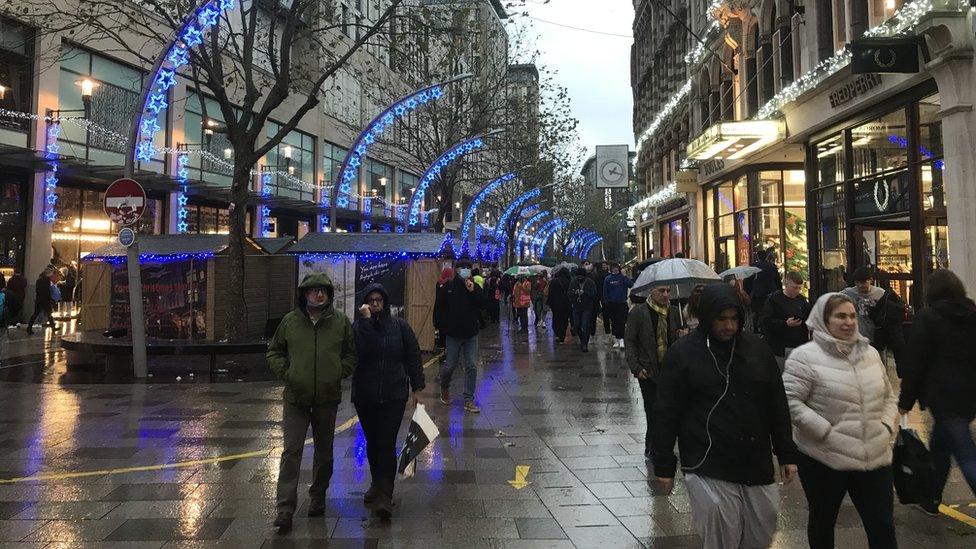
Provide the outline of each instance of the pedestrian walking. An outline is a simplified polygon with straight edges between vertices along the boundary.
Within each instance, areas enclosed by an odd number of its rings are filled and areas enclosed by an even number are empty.
[[[14,272],[4,288],[5,302],[7,309],[7,321],[9,326],[18,326],[23,319],[23,310],[28,283],[27,279],[19,272]]]
[[[50,267],[42,272],[36,281],[34,311],[29,320],[26,330],[28,334],[33,334],[33,326],[38,317],[43,316],[46,320],[42,321],[44,326],[50,327],[54,332],[59,330],[56,324],[53,316],[54,300],[54,292],[51,286],[56,284],[59,278],[57,270]]]
[[[290,529],[297,504],[297,491],[306,436],[310,425],[313,437],[312,483],[309,489],[310,501],[307,514],[311,517],[324,515],[326,493],[333,473],[333,454],[334,432],[338,406],[341,400],[341,380],[353,375],[357,362],[353,331],[348,318],[334,307],[334,286],[327,274],[313,273],[305,276],[299,286],[298,306],[282,319],[268,347],[267,360],[272,371],[285,382],[283,394],[283,446],[277,484],[277,515],[273,525],[283,532]]]
[[[918,402],[922,408],[930,411],[934,419],[930,441],[930,450],[936,472],[931,501],[922,504],[922,509],[931,514],[938,514],[942,494],[951,465],[950,457],[954,457],[972,492],[976,495],[976,447],[969,427],[976,416],[976,340],[976,303],[967,297],[965,287],[955,274],[947,270],[935,270],[926,281],[926,307],[916,314],[911,331],[909,359],[904,363],[900,397],[898,405],[902,414],[906,414]]]
[[[498,324],[500,317],[500,302],[501,298],[500,285],[500,278],[497,273],[491,273],[486,280],[484,289],[485,301],[489,322],[493,324]]]
[[[443,326],[443,318],[445,314],[444,307],[445,303],[438,303],[435,298],[435,303],[432,314],[432,319],[434,327],[436,331],[435,346],[439,348],[445,348],[445,335],[441,327]],[[455,272],[453,268],[449,267],[445,267],[441,272],[435,288],[435,296],[439,293],[442,287],[452,282],[455,276]]]
[[[704,288],[703,284],[696,284],[693,288],[689,296],[688,301],[683,308],[682,317],[684,324],[681,330],[679,330],[679,334],[683,336],[696,330],[700,324],[699,315],[699,308],[701,296]]]
[[[610,265],[610,274],[604,279],[603,296],[603,303],[604,319],[609,327],[614,341],[613,348],[625,348],[625,328],[628,317],[628,291],[633,286],[633,282],[621,272],[620,264],[614,263]]]
[[[802,277],[799,273],[790,271],[785,276],[785,284],[783,290],[778,290],[768,297],[762,317],[763,331],[765,338],[777,360],[782,372],[786,359],[793,350],[809,341],[809,333],[805,322],[810,312],[810,306],[807,300],[801,293],[804,282]]]
[[[568,293],[571,282],[571,277],[568,268],[562,268],[555,272],[552,282],[549,284],[548,291],[547,304],[552,312],[552,327],[556,343],[564,343],[566,338],[569,321],[572,311],[572,307]]]
[[[751,265],[760,269],[758,273],[744,281],[744,290],[749,295],[752,312],[752,327],[754,333],[762,333],[761,317],[765,309],[766,301],[771,294],[782,289],[782,280],[778,269],[774,261],[776,256],[772,250],[761,249],[756,252],[756,261]]]
[[[704,287],[700,305],[700,324],[697,330],[674,343],[665,356],[659,377],[653,420],[653,450],[654,472],[664,491],[671,492],[678,463],[673,450],[677,440],[695,528],[706,548],[769,547],[775,532],[780,497],[775,482],[772,452],[776,455],[784,482],[790,482],[796,474],[796,451],[792,440],[789,411],[780,373],[769,347],[754,335],[741,331],[745,310],[733,287],[722,283]]]
[[[532,301],[535,318],[534,325],[537,326],[542,322],[544,326],[544,321],[547,313],[546,308],[546,303],[548,291],[549,281],[548,273],[545,271],[541,271],[533,285],[532,292]]]
[[[528,314],[529,308],[532,304],[532,285],[526,276],[519,276],[514,283],[512,294],[512,306],[515,311],[518,322],[520,332],[527,332],[528,324]]]
[[[471,279],[471,262],[466,260],[460,260],[455,266],[455,278],[439,288],[435,300],[435,309],[441,308],[442,312],[440,330],[445,334],[446,356],[439,376],[440,388],[440,402],[445,405],[451,405],[450,386],[453,373],[461,361],[465,361],[464,410],[470,413],[479,413],[480,409],[476,406],[474,398],[477,380],[478,340],[479,327],[477,314],[481,307],[482,291]]]
[[[884,360],[886,350],[891,349],[895,361],[896,371],[901,378],[900,363],[906,362],[904,327],[906,308],[901,298],[890,289],[875,285],[875,276],[873,270],[867,267],[858,267],[852,275],[854,286],[846,288],[841,292],[854,302],[858,315],[858,324],[859,330],[881,354]]]
[[[381,519],[389,519],[392,515],[392,500],[397,464],[396,441],[409,397],[415,406],[425,385],[419,345],[415,334],[407,322],[391,315],[388,293],[381,284],[372,284],[366,288],[363,303],[359,310],[359,317],[353,325],[358,361],[352,384],[352,399],[365,437],[372,484],[363,499]]]
[[[594,282],[597,292],[597,300],[594,307],[593,316],[590,326],[591,332],[591,336],[595,336],[597,331],[596,322],[598,317],[601,318],[605,334],[607,339],[611,339],[610,326],[602,307],[604,282],[609,273],[606,261],[596,265],[590,264],[592,278]]]
[[[578,268],[575,272],[575,276],[570,284],[568,292],[572,308],[571,312],[575,331],[579,339],[582,352],[588,352],[588,343],[592,334],[591,323],[595,321],[597,304],[599,301],[599,297],[594,280],[584,268]]]
[[[657,286],[650,291],[650,297],[645,303],[635,305],[626,325],[624,350],[626,360],[631,372],[638,381],[642,398],[646,421],[644,454],[649,460],[652,456],[652,418],[657,392],[657,384],[666,350],[679,338],[680,318],[678,309],[670,304],[670,286]]]
[[[893,514],[892,442],[897,426],[896,398],[880,355],[858,331],[856,309],[851,299],[841,293],[828,293],[817,299],[806,322],[814,339],[795,349],[786,360],[784,380],[798,450],[799,474],[809,507],[807,532],[810,549],[833,549],[835,545],[835,528],[838,512],[845,495],[849,495],[860,516],[872,549],[897,548]]]

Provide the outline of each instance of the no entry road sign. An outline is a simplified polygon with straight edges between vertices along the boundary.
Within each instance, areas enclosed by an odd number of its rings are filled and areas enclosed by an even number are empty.
[[[124,178],[114,181],[105,192],[104,211],[111,221],[122,226],[132,225],[139,221],[145,211],[146,203],[146,194],[142,186],[133,179]]]

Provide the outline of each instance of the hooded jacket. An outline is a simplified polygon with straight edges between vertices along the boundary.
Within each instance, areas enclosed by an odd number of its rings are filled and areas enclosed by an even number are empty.
[[[583,310],[593,310],[596,306],[599,300],[599,295],[593,278],[588,275],[585,269],[579,268],[575,271],[575,275],[569,286],[568,295],[572,308]]]
[[[358,318],[353,325],[358,359],[358,364],[352,381],[352,401],[359,403],[380,403],[388,401],[406,401],[409,396],[408,388],[414,391],[421,390],[425,387],[419,344],[413,331],[405,320],[391,316],[388,293],[381,284],[375,283],[366,288],[362,304],[367,304],[367,298],[373,292],[379,292],[384,298],[384,308],[380,313],[369,318]]]
[[[568,291],[571,281],[568,269],[564,269],[557,270],[549,286],[547,304],[554,312],[569,315],[571,308],[571,303],[568,295]]]
[[[434,312],[435,327],[444,335],[451,337],[467,339],[478,335],[480,314],[483,291],[478,285],[474,283],[472,292],[467,290],[464,279],[456,275],[453,279],[438,287],[435,299]]]
[[[357,363],[355,343],[351,326],[347,317],[333,307],[334,286],[330,278],[325,273],[313,273],[305,276],[299,287],[298,307],[283,318],[270,342],[266,356],[270,367],[280,379],[285,381],[283,400],[294,404],[307,405],[335,404],[341,401],[341,380],[353,374]],[[329,297],[329,302],[316,323],[312,321],[307,311],[306,289],[314,287],[324,287]]]
[[[844,471],[871,471],[890,465],[892,458],[892,443],[898,416],[895,397],[883,362],[866,337],[858,333],[853,343],[839,340],[829,333],[824,316],[826,303],[835,293],[821,295],[813,307],[806,322],[814,340],[795,349],[785,363],[784,382],[793,423],[794,438],[800,452],[833,469]]]
[[[747,279],[744,281],[745,291],[749,294],[750,298],[761,300],[766,298],[774,292],[782,289],[782,278],[775,264],[768,260],[758,260],[751,265],[761,270],[754,276]]]
[[[604,279],[603,284],[602,298],[604,303],[626,303],[627,301],[629,288],[633,287],[633,282],[625,275],[621,273],[610,274]]]
[[[677,438],[683,471],[706,477],[751,486],[772,484],[775,480],[771,453],[775,453],[780,464],[796,464],[795,447],[792,440],[789,411],[778,366],[768,346],[755,335],[742,332],[742,320],[747,317],[734,288],[725,284],[712,284],[704,288],[699,307],[700,324],[698,329],[674,343],[667,353],[659,376],[652,431],[655,475],[660,477],[674,478],[677,464],[673,448]],[[710,335],[710,328],[720,313],[729,308],[736,308],[740,320],[738,334],[730,342],[719,342]]]
[[[907,361],[904,366],[899,407],[909,411],[917,401],[937,415],[948,415],[971,420],[976,414],[976,327],[976,303],[968,298],[957,300],[937,300],[916,315],[913,323]]]

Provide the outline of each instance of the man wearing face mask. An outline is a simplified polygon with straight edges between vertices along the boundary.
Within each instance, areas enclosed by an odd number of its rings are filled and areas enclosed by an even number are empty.
[[[652,428],[654,472],[666,493],[672,489],[678,463],[674,453],[674,442],[678,442],[681,466],[692,510],[693,523],[706,548],[769,547],[776,531],[779,493],[775,480],[772,453],[776,454],[784,481],[789,483],[796,474],[797,453],[793,442],[791,420],[781,374],[772,352],[759,337],[741,331],[746,312],[734,288],[724,283],[704,286],[699,305],[699,325],[697,330],[679,339],[667,352],[659,376]]]
[[[341,380],[352,375],[358,363],[352,327],[347,317],[333,307],[334,285],[325,273],[313,273],[305,276],[299,287],[298,307],[283,318],[268,348],[267,357],[270,368],[285,384],[283,395],[283,446],[277,486],[277,516],[273,524],[282,532],[290,530],[297,503],[297,491],[303,450],[308,429],[312,429],[314,449],[308,516],[323,516],[325,509],[325,499],[333,471],[333,445],[337,409],[341,399]]]
[[[461,260],[455,266],[456,275],[454,279],[439,287],[436,295],[434,308],[441,312],[439,329],[445,336],[446,357],[439,377],[441,389],[440,402],[445,405],[450,405],[451,401],[449,388],[453,374],[463,356],[465,362],[464,409],[470,413],[479,413],[480,409],[476,406],[474,398],[477,376],[479,317],[482,303],[482,290],[472,279],[472,265],[469,261]]]

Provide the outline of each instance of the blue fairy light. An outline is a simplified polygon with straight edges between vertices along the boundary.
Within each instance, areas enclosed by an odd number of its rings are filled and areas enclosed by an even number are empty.
[[[493,180],[486,185],[476,194],[464,215],[463,221],[460,233],[463,246],[467,246],[468,238],[470,234],[471,226],[474,222],[479,209],[483,201],[493,192],[505,184],[515,179],[515,172],[509,172]],[[478,225],[477,229],[480,234],[482,226]],[[478,254],[480,257],[481,253],[479,250]],[[480,245],[480,235],[478,240]]]
[[[410,227],[418,226],[421,222],[421,212],[422,202],[427,189],[435,178],[435,174],[439,173],[452,162],[484,146],[484,142],[482,136],[477,136],[454,145],[442,154],[427,170],[421,179],[411,198],[408,223]]]

